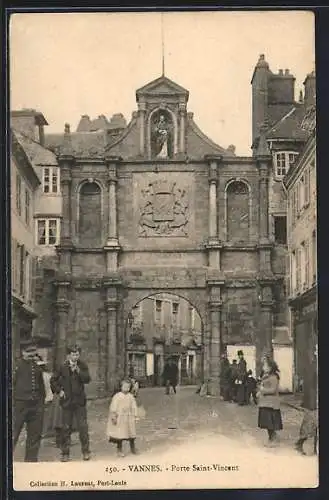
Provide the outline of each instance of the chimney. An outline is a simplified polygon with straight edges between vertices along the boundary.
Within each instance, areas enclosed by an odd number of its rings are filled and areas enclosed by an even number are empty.
[[[295,84],[295,79],[288,69],[284,70],[280,68],[277,74],[271,74],[269,80],[268,96],[268,100],[269,104],[294,104]]]
[[[315,105],[316,97],[316,79],[315,72],[313,71],[307,75],[305,80],[304,83],[304,99],[305,109],[309,108],[310,106]]]
[[[235,155],[236,148],[235,145],[232,144],[228,146],[227,150],[230,154]]]
[[[23,110],[13,111],[10,114],[10,126],[15,130],[19,132],[44,146],[44,126],[49,124],[48,123],[43,115],[43,114],[33,109],[21,109]]]
[[[252,144],[256,140],[259,135],[261,125],[266,120],[268,108],[268,82],[271,74],[268,63],[266,62],[264,54],[261,54],[254,70],[251,82],[252,86]]]
[[[88,132],[90,131],[91,121],[90,123],[90,118],[88,115],[84,114],[85,115],[82,115],[76,131],[79,132]]]

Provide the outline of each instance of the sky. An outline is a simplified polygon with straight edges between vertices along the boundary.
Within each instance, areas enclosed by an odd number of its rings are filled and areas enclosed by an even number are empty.
[[[69,123],[74,132],[82,114],[87,114],[93,119],[102,113],[109,118],[115,113],[122,112],[129,123],[133,111],[137,110],[135,90],[162,75],[162,46],[161,13],[30,13],[12,15],[10,27],[10,106],[12,110],[32,108],[42,112],[49,124],[45,133],[64,132],[64,123]],[[312,13],[299,11],[257,12],[167,12],[163,14],[163,30],[165,70],[166,76],[190,91],[188,106],[201,130],[223,148],[234,143],[237,155],[250,155],[251,135],[251,80],[254,67],[260,54],[264,54],[272,72],[288,68],[296,78],[295,95],[297,100],[306,75],[315,68],[314,41],[314,18]]]

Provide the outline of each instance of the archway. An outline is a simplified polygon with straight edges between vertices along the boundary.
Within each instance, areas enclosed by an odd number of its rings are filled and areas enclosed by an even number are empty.
[[[201,382],[203,375],[204,357],[203,338],[204,327],[202,318],[196,306],[184,297],[175,293],[165,291],[147,295],[134,304],[130,309],[125,320],[125,371],[127,375],[136,377],[142,385],[153,386],[159,386],[163,384],[162,375],[166,360],[171,359],[178,365],[178,382],[182,385],[194,385]]]

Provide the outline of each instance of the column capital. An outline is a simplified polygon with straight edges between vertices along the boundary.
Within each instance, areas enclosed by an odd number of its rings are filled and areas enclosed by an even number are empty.
[[[105,162],[108,167],[114,167],[114,169],[117,165],[119,163],[122,161],[122,157],[119,156],[107,155],[105,157]]]
[[[62,167],[60,170],[60,182],[62,185],[66,184],[70,184],[72,180],[71,169],[66,167]]]
[[[57,158],[59,165],[62,165],[61,170],[62,171],[66,166],[66,168],[70,168],[75,161],[75,158],[73,154],[59,154],[59,156]]]
[[[116,299],[107,299],[104,304],[106,312],[115,311],[117,310],[119,305],[119,301]]]
[[[208,302],[208,307],[211,313],[212,312],[217,312],[221,311],[223,305],[223,301],[220,299],[216,299],[218,300],[213,299]]]
[[[70,307],[70,303],[66,300],[64,299],[60,299],[55,302],[55,306],[58,313],[68,313]]]

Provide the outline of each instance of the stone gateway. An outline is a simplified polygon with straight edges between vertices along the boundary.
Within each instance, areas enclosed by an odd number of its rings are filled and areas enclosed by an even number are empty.
[[[79,343],[88,362],[93,382],[88,390],[91,398],[108,392],[120,376],[127,372],[126,349],[127,340],[126,331],[129,313],[136,304],[148,296],[161,293],[171,293],[186,299],[198,312],[202,321],[202,380],[209,380],[211,393],[219,394],[220,355],[227,345],[250,345],[255,348],[257,367],[264,352],[272,350],[273,290],[283,278],[276,261],[282,259],[276,252],[269,225],[272,178],[272,159],[266,144],[265,133],[261,128],[253,157],[237,157],[232,147],[226,149],[217,145],[199,129],[187,107],[189,92],[163,75],[136,92],[138,110],[133,113],[130,123],[115,135],[104,132],[71,132],[67,127],[64,136],[48,139],[56,152],[61,172],[61,185],[63,204],[61,235],[58,251],[59,263],[55,281],[56,291],[56,356],[59,362],[63,359],[66,343]]]

